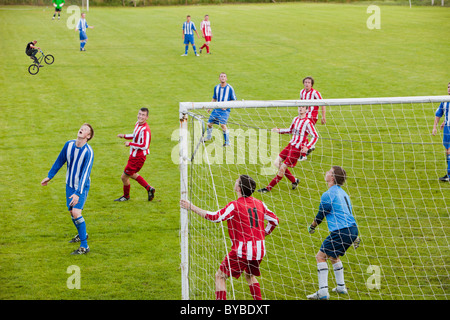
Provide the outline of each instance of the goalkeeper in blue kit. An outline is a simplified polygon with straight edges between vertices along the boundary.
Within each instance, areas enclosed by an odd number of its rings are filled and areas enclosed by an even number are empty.
[[[331,261],[335,275],[337,286],[333,291],[339,294],[348,294],[344,280],[344,272],[343,265],[339,257],[344,255],[348,248],[354,243],[355,248],[359,245],[358,228],[355,220],[352,214],[352,207],[348,194],[340,187],[345,183],[346,177],[346,172],[341,166],[334,166],[326,173],[325,178],[329,189],[322,195],[319,210],[314,220],[308,228],[309,233],[313,234],[317,226],[326,218],[330,234],[323,242],[316,256],[318,272],[319,291],[307,296],[308,299],[317,300],[325,300],[329,299],[328,284],[328,273],[327,258]]]
[[[444,176],[439,178],[439,181],[446,182],[450,182],[450,102],[441,102],[435,114],[435,119],[432,134],[434,137],[437,133],[437,127],[440,120],[442,117],[444,120],[439,128],[443,131],[443,145],[445,149],[445,153],[447,165],[447,174]],[[450,96],[450,81],[447,86],[447,91]]]

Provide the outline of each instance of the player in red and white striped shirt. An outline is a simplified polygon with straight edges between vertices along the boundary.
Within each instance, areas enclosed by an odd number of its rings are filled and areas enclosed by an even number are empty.
[[[315,129],[313,122],[306,115],[309,107],[304,106],[300,106],[298,109],[299,116],[294,118],[290,128],[286,129],[282,129],[274,128],[272,131],[282,134],[292,134],[292,137],[289,143],[278,156],[274,163],[274,165],[279,169],[275,178],[271,181],[267,187],[258,190],[258,192],[267,193],[285,176],[289,179],[292,184],[292,189],[296,189],[300,180],[294,177],[288,168],[294,168],[298,160],[302,161],[306,160],[306,156],[313,150],[318,139],[318,135]],[[308,140],[308,134],[312,137],[311,141]]]
[[[210,50],[209,46],[213,35],[211,29],[211,27],[209,19],[209,15],[205,15],[205,17],[200,26],[202,31],[202,36],[205,40],[205,44],[200,48],[200,53],[202,53],[202,49],[206,47],[207,53],[208,54],[210,54]]]
[[[300,92],[300,100],[322,99],[321,95],[318,91],[313,88],[314,83],[314,79],[311,77],[307,77],[303,79],[304,90],[303,88]],[[315,125],[318,119],[319,106],[310,106],[306,116],[311,119],[314,125]],[[326,123],[326,107],[322,105],[322,114],[321,123],[324,124]]]
[[[229,235],[232,242],[232,248],[222,262],[215,276],[216,284],[216,300],[226,300],[226,279],[230,276],[234,276],[237,280],[244,271],[253,299],[258,300],[262,300],[260,287],[256,277],[260,275],[260,264],[266,252],[265,247],[265,236],[270,234],[279,223],[278,217],[271,211],[266,206],[263,202],[251,196],[256,189],[256,183],[252,178],[247,175],[241,175],[236,181],[234,189],[238,196],[238,199],[229,203],[223,208],[215,212],[210,212],[197,207],[186,200],[180,200],[181,207],[194,212],[206,219],[213,222],[218,222],[227,221]],[[266,219],[267,224],[263,225]]]
[[[147,123],[149,109],[145,108],[141,108],[138,113],[138,121],[136,122],[134,130],[132,134],[119,134],[118,137],[133,141],[126,141],[125,146],[130,148],[130,155],[127,164],[121,177],[123,184],[124,195],[114,201],[121,201],[119,202],[130,200],[130,186],[131,188],[129,177],[135,180],[148,191],[148,201],[152,201],[154,197],[155,189],[147,183],[143,177],[138,174],[138,173],[142,168],[149,153],[149,147],[151,140],[151,132],[148,124]]]

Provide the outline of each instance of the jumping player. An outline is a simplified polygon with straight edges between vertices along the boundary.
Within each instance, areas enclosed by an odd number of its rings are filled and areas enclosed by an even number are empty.
[[[209,19],[209,15],[205,15],[205,17],[203,21],[201,23],[202,37],[204,38],[205,42],[201,48],[200,49],[200,53],[202,53],[202,49],[205,48],[206,48],[207,52],[207,54],[210,54],[210,48],[209,46],[213,35],[212,34],[211,27]]]
[[[314,79],[311,77],[304,77],[303,82],[304,88],[300,92],[300,100],[322,99],[321,95],[318,91],[313,88],[314,83]],[[311,119],[314,125],[315,125],[318,120],[319,106],[310,106],[308,112],[307,117]],[[326,125],[326,107],[322,105],[321,109],[322,113],[321,123]]]
[[[258,190],[258,192],[265,193],[269,192],[285,175],[292,184],[292,189],[296,189],[300,180],[294,177],[288,168],[293,168],[299,160],[303,161],[307,159],[307,155],[313,150],[318,139],[318,135],[312,121],[306,115],[309,107],[301,106],[298,109],[298,116],[294,118],[292,123],[289,129],[281,129],[275,128],[271,131],[283,134],[292,134],[292,137],[289,143],[278,156],[274,163],[275,166],[279,169],[276,176],[267,187]],[[311,135],[312,139],[308,141],[308,135]]]
[[[188,53],[189,43],[192,45],[194,52],[196,56],[200,56],[197,53],[196,48],[194,40],[194,36],[193,32],[197,33],[196,34],[199,39],[200,37],[196,29],[195,25],[193,21],[191,21],[191,16],[187,14],[187,20],[183,23],[182,36],[184,41],[185,49],[185,53],[181,55],[186,57]]]
[[[228,224],[228,230],[232,245],[231,249],[223,260],[215,275],[215,290],[216,300],[226,300],[226,280],[231,276],[237,279],[244,272],[252,296],[254,300],[262,300],[260,285],[256,277],[260,275],[260,265],[265,254],[265,236],[269,235],[279,223],[279,219],[274,213],[269,210],[263,202],[251,196],[256,188],[256,184],[254,180],[247,175],[242,175],[235,181],[234,190],[237,194],[238,199],[230,202],[223,208],[216,212],[210,212],[202,209],[192,204],[186,200],[180,200],[180,206],[185,209],[193,211],[200,216],[210,221],[218,223],[226,220]],[[264,220],[269,221],[264,227]]]
[[[227,124],[230,113],[231,108],[224,108],[220,109],[214,109],[211,114],[208,120],[207,131],[207,135],[204,141],[208,141],[212,139],[213,124],[220,125],[222,129],[224,138],[224,147],[228,146],[230,145],[229,138],[229,131],[227,127]],[[219,76],[220,83],[214,87],[214,91],[213,95],[212,102],[216,102],[235,101],[236,97],[235,92],[232,86],[227,83],[227,77],[226,73],[222,72]],[[210,112],[210,110],[207,111]]]
[[[138,174],[138,173],[142,168],[146,160],[146,157],[149,153],[149,147],[151,140],[151,132],[147,121],[149,114],[149,110],[146,108],[141,108],[138,113],[137,120],[134,130],[132,134],[118,134],[118,138],[122,138],[133,141],[126,141],[125,146],[130,148],[130,155],[127,164],[121,177],[123,184],[123,195],[114,201],[124,202],[130,199],[130,189],[131,185],[129,179],[131,178],[137,181],[141,186],[145,188],[148,193],[148,201],[152,201],[154,197],[155,189],[147,183],[143,177]]]
[[[339,257],[344,255],[348,248],[353,244],[355,248],[359,245],[358,228],[355,220],[352,214],[352,206],[349,198],[347,194],[341,187],[346,181],[346,172],[341,166],[334,166],[326,173],[325,178],[329,189],[322,195],[318,213],[308,229],[309,234],[313,234],[318,225],[326,218],[330,234],[323,242],[316,257],[318,272],[319,291],[307,296],[308,299],[317,300],[326,300],[329,298],[328,287],[328,273],[327,258],[331,261],[335,275],[337,286],[331,291],[341,294],[348,294],[345,284],[343,265]]]
[[[80,242],[80,247],[71,253],[76,255],[88,253],[90,250],[87,241],[86,223],[82,215],[82,211],[86,202],[90,186],[90,176],[93,164],[94,156],[93,150],[87,142],[93,138],[94,134],[93,128],[90,124],[84,123],[78,132],[77,139],[67,141],[48,174],[41,182],[41,186],[47,186],[49,181],[54,177],[62,166],[67,162],[66,187],[66,203],[74,224],[77,229],[78,233],[70,242]]]
[[[447,174],[444,176],[439,178],[439,181],[448,182],[450,181],[450,102],[441,102],[435,114],[435,119],[432,134],[434,137],[437,133],[437,127],[439,122],[442,117],[444,117],[444,120],[439,128],[443,131],[443,145],[445,149],[446,160],[447,164]],[[449,81],[447,89],[449,96],[450,94],[450,83]]]
[[[60,20],[60,15],[63,7],[65,3],[65,0],[52,0],[53,5],[55,8],[55,12],[52,18],[54,21],[56,14],[58,14],[58,20]]]
[[[82,13],[80,18],[76,26],[75,31],[79,31],[80,45],[80,51],[86,51],[85,46],[88,39],[87,36],[86,32],[87,28],[89,28],[93,29],[95,27],[93,26],[89,26],[87,23],[85,18],[86,14],[84,13]]]

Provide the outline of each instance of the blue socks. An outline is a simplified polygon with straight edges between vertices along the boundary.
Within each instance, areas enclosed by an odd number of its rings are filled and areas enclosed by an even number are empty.
[[[197,54],[196,47],[197,46],[193,45],[193,49],[195,54]]]
[[[447,157],[447,172],[449,178],[450,176],[450,154],[448,154]]]
[[[86,42],[85,41],[81,41],[80,44],[80,49],[83,49],[85,46]]]
[[[185,54],[189,53],[188,52],[188,45],[185,45]]]
[[[80,246],[84,248],[88,248],[87,239],[86,224],[84,219],[83,216],[78,217],[80,218],[74,219],[72,217],[72,220],[76,228],[77,228],[81,243]]]
[[[229,142],[229,131],[228,129],[225,131],[223,131],[224,141],[226,145],[227,145],[231,144]]]

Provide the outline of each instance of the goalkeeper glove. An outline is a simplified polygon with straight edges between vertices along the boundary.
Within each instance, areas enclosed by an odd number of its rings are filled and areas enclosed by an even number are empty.
[[[309,226],[308,227],[308,231],[311,235],[312,234],[315,232],[315,227],[311,225]]]
[[[353,243],[354,248],[357,249],[359,247],[361,240],[358,236]]]

